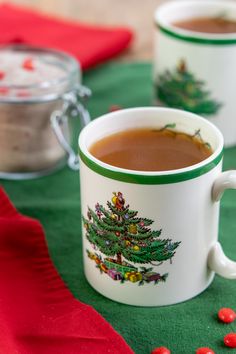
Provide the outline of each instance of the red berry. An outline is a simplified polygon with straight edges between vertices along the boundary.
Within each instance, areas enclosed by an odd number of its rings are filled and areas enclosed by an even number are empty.
[[[109,112],[113,112],[119,110],[123,109],[122,108],[121,106],[117,105],[111,105],[109,108]]]
[[[171,354],[170,350],[168,348],[164,347],[157,347],[159,348],[155,348],[151,353],[152,354]]]
[[[224,338],[224,344],[229,347],[232,348],[236,348],[236,333],[231,333],[227,334]]]
[[[5,75],[6,74],[2,71],[0,71],[0,80],[4,79]]]
[[[199,347],[196,351],[196,354],[215,354],[213,350],[211,348],[205,347],[201,347],[200,349]]]
[[[218,313],[218,317],[222,322],[226,323],[230,323],[234,321],[236,317],[236,313],[230,308],[221,308]]]
[[[23,61],[22,66],[23,68],[27,70],[30,70],[31,71],[35,69],[33,62],[33,59],[31,58],[27,58]]]

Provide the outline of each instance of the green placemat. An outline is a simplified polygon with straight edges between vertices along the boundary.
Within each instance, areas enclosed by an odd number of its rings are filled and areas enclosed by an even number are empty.
[[[1,181],[1,183],[16,206],[22,213],[39,219],[44,226],[49,247],[52,258],[60,274],[72,292],[78,299],[91,305],[101,313],[126,340],[136,354],[149,354],[153,348],[164,345],[170,348],[173,354],[192,354],[199,346],[209,346],[218,354],[236,352],[236,350],[228,349],[223,345],[223,336],[229,332],[236,332],[236,323],[228,325],[220,324],[216,316],[218,309],[222,307],[233,307],[236,311],[236,280],[226,280],[217,276],[211,286],[203,293],[190,301],[181,304],[158,308],[140,308],[120,304],[107,299],[92,289],[88,284],[84,277],[82,264],[79,174],[71,171],[66,167],[53,175],[30,181]],[[89,107],[92,117],[96,117],[108,111],[110,105],[117,104],[123,107],[146,106],[152,104],[151,64],[122,64],[112,63],[86,73],[83,82],[93,90],[93,96],[89,103]],[[235,220],[236,208],[236,192],[227,191],[222,200],[221,208],[220,239],[228,256],[236,261],[236,224]],[[225,150],[224,169],[236,169],[236,147]]]

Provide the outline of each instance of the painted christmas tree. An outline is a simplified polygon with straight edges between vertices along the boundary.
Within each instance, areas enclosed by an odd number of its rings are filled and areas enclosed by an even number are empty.
[[[183,109],[195,113],[205,115],[209,115],[216,114],[222,105],[221,103],[215,100],[210,98],[211,93],[205,89],[205,82],[201,80],[196,79],[193,73],[189,72],[185,61],[181,60],[173,72],[167,70],[162,74],[158,76],[156,88],[157,92],[157,96],[161,102],[162,102],[167,106],[174,108]]]
[[[171,261],[180,242],[173,242],[169,239],[160,239],[162,230],[151,230],[150,225],[154,222],[149,219],[136,216],[139,212],[130,209],[128,204],[126,204],[122,192],[113,193],[112,200],[107,202],[107,208],[97,202],[94,210],[88,207],[87,218],[82,217],[88,240],[96,251],[97,249],[110,258],[103,259],[101,255],[88,251],[88,256],[96,262],[101,271],[106,273],[116,280],[131,280],[140,281],[141,285],[145,281],[153,281],[157,282],[161,280],[165,281],[167,274],[160,276],[160,274],[152,272],[152,268],[140,267],[141,271],[126,261],[129,261],[134,263],[158,265],[167,260]],[[134,276],[130,279],[130,275]]]

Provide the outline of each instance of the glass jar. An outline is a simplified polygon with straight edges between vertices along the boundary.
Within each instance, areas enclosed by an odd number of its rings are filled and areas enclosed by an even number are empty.
[[[90,90],[81,85],[81,70],[78,62],[71,56],[59,51],[20,45],[0,47],[0,178],[17,179],[23,179],[36,177],[47,174],[65,165],[67,153],[71,155],[65,145],[68,141],[68,148],[72,143],[73,129],[72,124],[68,118],[72,116],[78,116],[81,128],[90,121],[89,113],[84,107],[83,103],[90,94]],[[73,162],[71,156],[69,163],[74,169],[78,168],[76,155]],[[63,149],[60,141],[60,134],[65,136]],[[57,135],[53,130],[61,130]]]

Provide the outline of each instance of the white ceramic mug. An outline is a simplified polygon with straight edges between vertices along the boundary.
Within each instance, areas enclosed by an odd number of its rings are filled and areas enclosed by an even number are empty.
[[[81,192],[81,207],[83,226],[83,251],[85,275],[91,286],[106,297],[126,304],[142,306],[153,306],[168,305],[181,302],[196,296],[209,286],[213,279],[215,272],[226,278],[236,279],[236,263],[226,258],[218,241],[219,201],[224,190],[228,188],[236,188],[236,171],[221,172],[222,164],[223,140],[222,134],[212,123],[192,113],[167,108],[148,107],[122,110],[107,114],[94,120],[83,129],[79,137]],[[213,150],[212,155],[200,163],[184,168],[176,170],[156,172],[136,171],[115,167],[102,162],[89,153],[89,149],[92,143],[116,132],[143,127],[158,129],[166,127],[192,135],[198,133],[203,141],[209,144]]]
[[[231,146],[236,145],[236,95],[236,33],[215,34],[195,32],[179,28],[172,24],[177,21],[188,20],[192,18],[222,16],[227,19],[236,21],[236,1],[187,0],[168,2],[158,8],[155,14],[155,23],[156,27],[154,69],[154,80],[155,100],[157,104],[189,111],[201,115],[217,125],[223,134],[225,146]]]

